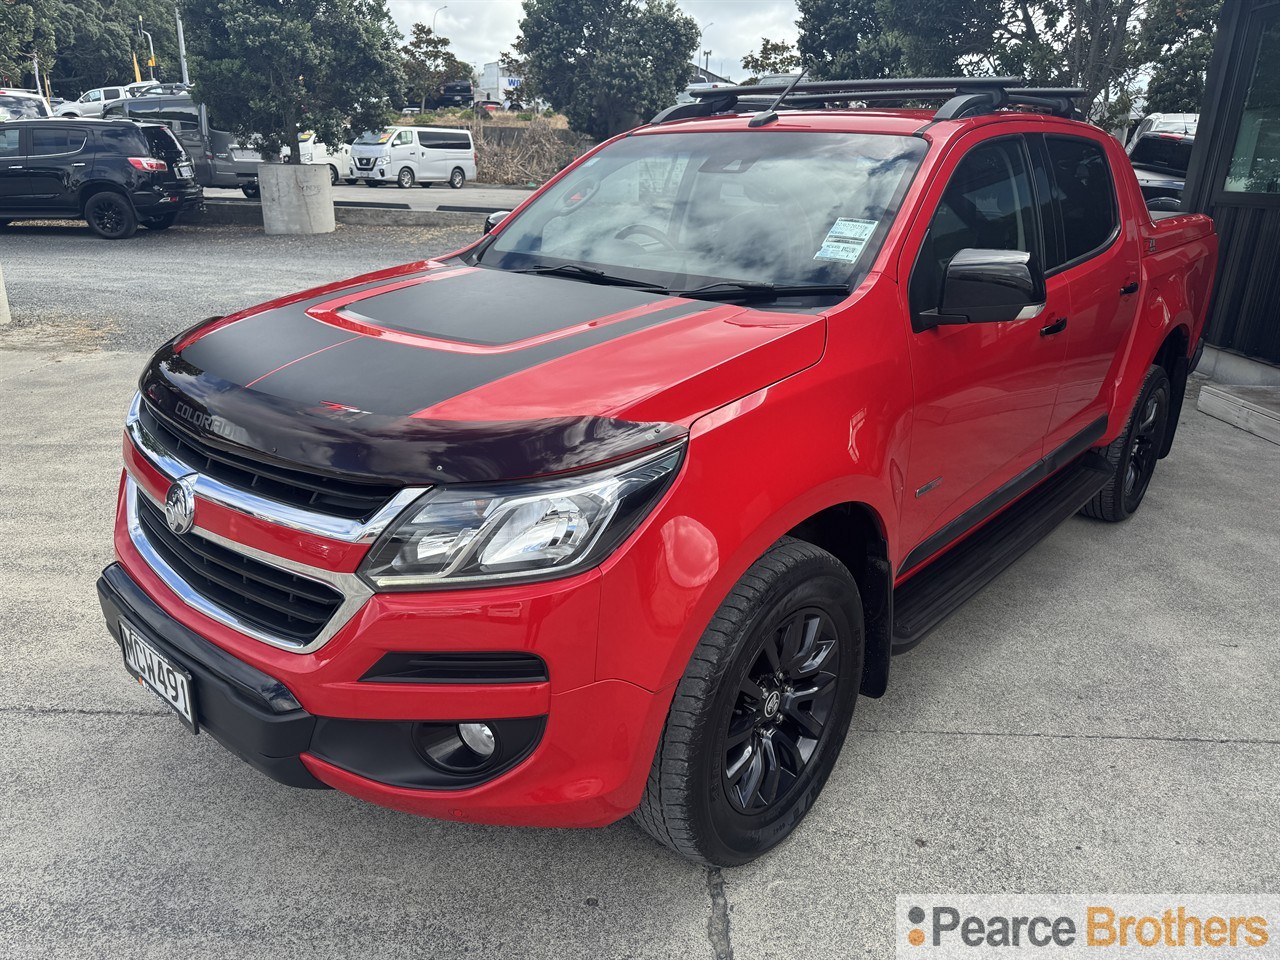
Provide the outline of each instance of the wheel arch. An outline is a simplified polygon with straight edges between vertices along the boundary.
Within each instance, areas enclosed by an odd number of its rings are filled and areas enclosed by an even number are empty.
[[[848,569],[858,586],[864,613],[866,653],[860,693],[871,697],[881,697],[887,689],[892,633],[892,599],[893,577],[888,555],[888,542],[883,521],[873,507],[864,502],[848,501],[830,506],[807,518],[788,531],[787,536],[810,543],[832,554]]]
[[[115,193],[125,198],[133,206],[127,191],[119,184],[105,180],[96,180],[88,183],[81,187],[79,198],[79,210],[82,217],[85,213],[86,207],[92,197],[105,192]]]
[[[1158,455],[1161,459],[1166,457],[1171,450],[1179,421],[1190,368],[1191,343],[1189,328],[1183,324],[1176,324],[1168,333],[1158,349],[1151,363],[1161,366],[1169,377],[1172,395],[1170,399],[1170,422]]]

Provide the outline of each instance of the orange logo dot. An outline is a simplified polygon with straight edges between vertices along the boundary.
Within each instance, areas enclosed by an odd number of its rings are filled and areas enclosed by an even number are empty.
[[[908,935],[908,941],[913,946],[920,946],[924,943],[925,937],[924,931],[917,928],[910,931]]]

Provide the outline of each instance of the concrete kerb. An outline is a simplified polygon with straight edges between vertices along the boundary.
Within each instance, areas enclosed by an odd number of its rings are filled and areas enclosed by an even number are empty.
[[[483,225],[486,214],[340,206],[335,205],[334,213],[336,223],[367,226],[440,227]],[[260,226],[264,223],[260,204],[212,200],[206,202],[204,212],[185,214],[180,223],[195,226],[214,226],[237,225]]]

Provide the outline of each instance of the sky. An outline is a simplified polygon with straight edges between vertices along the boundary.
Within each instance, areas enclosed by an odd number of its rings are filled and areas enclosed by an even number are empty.
[[[518,24],[522,14],[522,0],[388,0],[388,6],[401,30],[408,38],[412,24],[422,22],[430,26],[434,18],[436,31],[451,40],[451,49],[459,58],[481,70],[484,64],[496,60],[500,51],[509,50],[518,32]],[[762,37],[794,42],[798,33],[794,22],[799,15],[793,0],[681,0],[680,7],[698,22],[704,31],[701,50],[710,50],[709,69],[714,73],[734,79],[745,78],[740,58],[758,48]]]

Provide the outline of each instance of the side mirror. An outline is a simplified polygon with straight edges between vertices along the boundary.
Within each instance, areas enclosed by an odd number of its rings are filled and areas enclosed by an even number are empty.
[[[509,216],[512,211],[498,211],[491,214],[486,218],[484,228],[484,234],[488,234]]]
[[[1022,251],[967,248],[958,252],[947,265],[939,307],[935,310],[925,310],[917,318],[917,332],[941,325],[1010,321],[1036,315],[1046,303],[1045,277],[1032,254]]]

